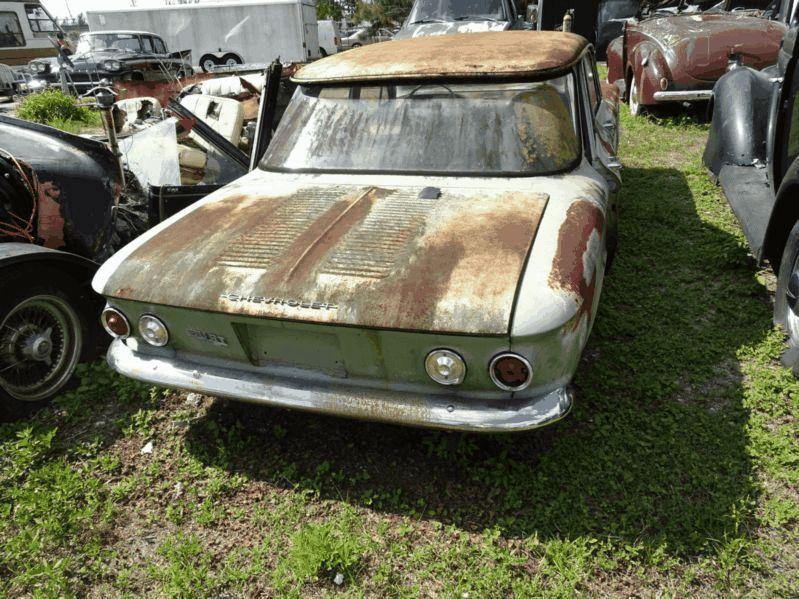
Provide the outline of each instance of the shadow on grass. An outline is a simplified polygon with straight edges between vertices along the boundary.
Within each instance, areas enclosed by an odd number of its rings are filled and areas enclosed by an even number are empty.
[[[713,540],[746,534],[756,494],[747,448],[746,413],[737,355],[740,347],[758,343],[771,328],[768,292],[756,281],[743,246],[731,235],[701,221],[684,175],[674,169],[627,169],[625,173],[620,254],[606,282],[594,331],[575,382],[578,390],[575,411],[561,423],[539,431],[508,436],[447,433],[344,420],[219,401],[188,432],[188,448],[203,461],[282,487],[313,491],[323,496],[402,516],[437,519],[471,531],[497,527],[503,537],[571,538],[584,535],[642,546],[645,551],[695,556],[711,551]]]

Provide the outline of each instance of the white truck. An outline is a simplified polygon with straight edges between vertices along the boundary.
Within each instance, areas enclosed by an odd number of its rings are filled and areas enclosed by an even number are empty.
[[[145,8],[131,8],[87,11],[87,19],[91,30],[137,29],[154,33],[162,37],[173,50],[191,50],[194,63],[207,72],[219,66],[233,67],[240,64],[267,64],[279,57],[283,63],[304,62],[321,57],[317,28],[315,0],[286,0],[254,1],[250,0],[219,3],[201,3]]]

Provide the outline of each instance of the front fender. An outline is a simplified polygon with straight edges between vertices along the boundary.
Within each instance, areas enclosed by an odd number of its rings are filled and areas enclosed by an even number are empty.
[[[36,265],[52,265],[72,276],[78,284],[89,289],[92,278],[99,267],[97,263],[76,254],[47,248],[33,244],[12,242],[0,242],[0,270],[21,265],[33,272]]]
[[[766,164],[768,126],[771,110],[771,102],[774,86],[767,74],[745,67],[739,67],[727,73],[719,79],[714,88],[714,97],[712,105],[712,122],[703,158],[704,165],[717,177],[724,165],[748,166],[758,162]]]
[[[638,85],[639,102],[643,105],[652,105],[656,103],[654,96],[655,92],[661,90],[661,79],[671,80],[670,71],[667,61],[656,44],[646,42],[642,42],[635,47],[630,58],[632,69]]]

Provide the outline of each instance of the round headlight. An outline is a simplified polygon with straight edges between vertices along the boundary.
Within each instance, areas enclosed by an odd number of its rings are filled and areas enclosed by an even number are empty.
[[[455,385],[459,384],[464,380],[466,373],[466,365],[462,358],[456,353],[450,350],[444,349],[438,349],[429,353],[425,360],[425,368],[431,379],[440,384],[445,385]]]
[[[164,323],[154,316],[145,314],[139,320],[138,326],[141,337],[148,343],[158,347],[165,346],[169,340],[169,333]]]
[[[38,73],[44,73],[48,70],[49,66],[47,63],[41,62],[37,62],[33,63],[34,70]]]
[[[112,337],[119,338],[125,338],[129,336],[130,332],[130,325],[125,315],[116,309],[107,305],[101,314],[101,322],[104,328]]]
[[[121,69],[122,65],[120,61],[116,60],[108,60],[103,63],[104,68],[109,71],[117,71]]]
[[[508,391],[520,391],[527,387],[530,383],[532,376],[532,368],[530,362],[523,357],[519,355],[511,353],[504,353],[498,355],[493,358],[489,366],[490,377],[499,388]]]

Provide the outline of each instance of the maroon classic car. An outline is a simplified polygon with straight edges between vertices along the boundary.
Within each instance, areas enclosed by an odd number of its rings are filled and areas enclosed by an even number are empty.
[[[736,12],[716,9],[712,11],[673,14],[666,16],[655,15],[647,19],[627,23],[623,35],[611,42],[607,50],[608,83],[620,82],[633,115],[639,115],[644,107],[651,107],[670,102],[691,102],[711,99],[714,84],[735,62],[759,70],[775,63],[781,40],[787,29],[781,21],[763,18],[770,13],[750,11]]]

